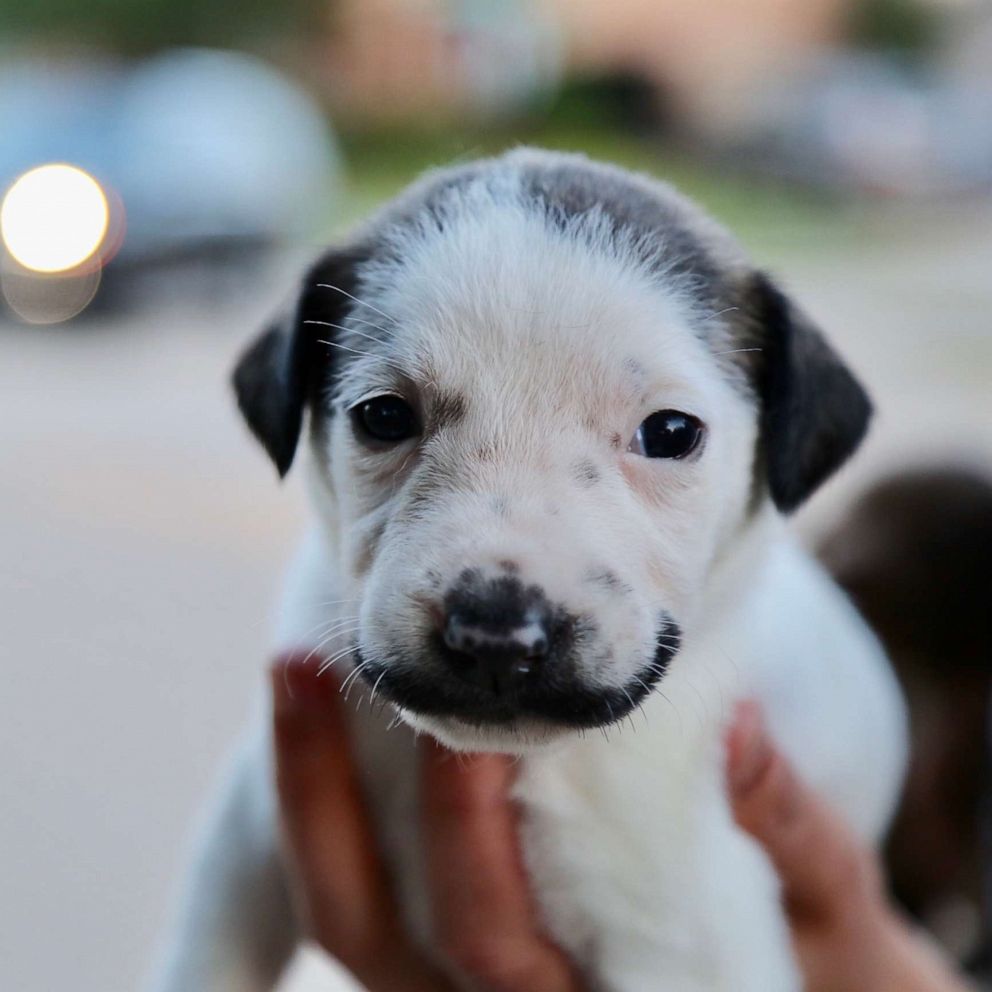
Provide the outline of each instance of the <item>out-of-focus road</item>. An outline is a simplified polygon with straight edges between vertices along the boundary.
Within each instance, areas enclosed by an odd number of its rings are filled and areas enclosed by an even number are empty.
[[[258,688],[266,656],[267,618],[280,572],[305,517],[298,479],[282,486],[237,419],[225,380],[233,355],[267,310],[254,297],[204,318],[181,306],[138,317],[52,329],[0,328],[0,647],[3,666],[0,720],[0,987],[16,992],[123,992],[136,988],[175,880],[183,832]],[[988,214],[952,231],[926,222],[907,223],[884,245],[815,260],[782,260],[787,283],[828,330],[871,387],[881,410],[871,440],[855,464],[806,512],[805,525],[815,528],[863,481],[901,462],[962,458],[992,466],[992,229]]]

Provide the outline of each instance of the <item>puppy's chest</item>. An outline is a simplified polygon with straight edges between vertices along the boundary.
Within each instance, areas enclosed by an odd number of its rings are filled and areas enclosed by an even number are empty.
[[[653,921],[645,940],[655,947],[666,944],[665,953],[685,952],[689,936],[695,945],[706,913],[695,913],[692,902],[702,868],[700,854],[717,799],[716,774],[706,770],[713,744],[701,731],[690,735],[662,723],[656,732],[646,722],[636,729],[610,730],[610,740],[586,738],[554,752],[521,760],[513,795],[521,809],[521,849],[536,900],[550,932],[578,963],[593,972],[612,946],[629,941],[638,921]],[[429,910],[422,852],[414,741],[402,727],[383,737],[367,724],[355,729],[366,739],[358,745],[383,845],[397,881],[411,929],[424,941],[430,940]],[[681,921],[675,927],[665,927],[668,919]]]
[[[523,807],[521,840],[524,858],[546,920],[559,942],[577,959],[593,964],[610,950],[606,945],[627,942],[641,921],[652,921],[648,941],[653,945],[681,942],[679,933],[665,926],[665,920],[694,916],[685,892],[693,890],[700,870],[699,841],[712,794],[705,774],[697,767],[702,754],[667,753],[653,734],[645,740],[579,748],[568,754],[530,761],[518,780],[514,793]]]

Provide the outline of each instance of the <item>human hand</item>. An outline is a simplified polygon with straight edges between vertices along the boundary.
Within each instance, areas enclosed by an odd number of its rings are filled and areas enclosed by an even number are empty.
[[[404,930],[387,875],[375,846],[374,832],[356,776],[337,683],[298,655],[281,658],[272,669],[277,780],[287,859],[297,910],[310,938],[341,962],[371,992],[425,992],[461,988],[481,992],[579,992],[581,986],[567,957],[542,935],[519,856],[514,808],[508,797],[513,765],[501,756],[458,757],[423,739],[419,745],[425,851],[438,955],[430,960],[414,946]]]
[[[738,825],[758,841],[769,856],[782,882],[782,895],[807,992],[965,992],[969,987],[953,973],[929,940],[903,919],[887,901],[878,856],[861,844],[847,825],[796,776],[767,733],[759,707],[751,701],[739,704],[727,736],[727,780],[733,812]]]

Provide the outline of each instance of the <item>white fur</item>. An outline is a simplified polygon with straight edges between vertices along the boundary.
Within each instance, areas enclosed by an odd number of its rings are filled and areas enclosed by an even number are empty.
[[[634,992],[796,992],[800,987],[771,869],[761,851],[733,825],[722,783],[722,733],[734,702],[748,695],[761,700],[775,736],[803,775],[842,811],[865,839],[877,839],[894,805],[904,760],[905,738],[901,700],[878,644],[836,588],[795,543],[770,505],[752,507],[755,404],[726,374],[696,330],[700,319],[678,279],[661,287],[631,243],[611,239],[605,217],[587,214],[563,233],[527,211],[510,173],[453,196],[441,232],[434,221],[400,228],[388,262],[374,262],[364,270],[361,297],[372,305],[353,316],[391,327],[388,344],[371,343],[355,320],[346,345],[369,354],[354,359],[334,401],[344,407],[381,392],[400,390],[426,409],[439,391],[468,399],[458,426],[390,451],[368,451],[357,442],[347,415],[336,415],[310,477],[319,518],[289,577],[277,646],[319,645],[325,657],[359,642],[365,657],[415,654],[432,621],[424,607],[467,565],[486,570],[509,558],[554,601],[596,618],[600,637],[581,659],[580,673],[591,685],[623,686],[650,660],[659,606],[679,621],[684,643],[658,687],[625,721],[581,734],[536,720],[484,732],[461,721],[402,712],[405,722],[386,732],[393,714],[362,703],[369,690],[359,682],[350,690],[356,744],[385,855],[395,871],[410,927],[430,944],[417,832],[413,731],[428,731],[452,747],[524,753],[515,791],[524,811],[522,840],[532,883],[551,934],[579,963],[594,988]],[[235,774],[219,813],[159,992],[268,989],[287,951],[284,912],[265,872],[274,836],[264,724],[259,723],[252,758]],[[646,415],[666,407],[691,412],[708,426],[705,449],[685,461],[646,460],[625,447]],[[609,568],[629,586],[629,595],[612,598],[586,578],[596,568]],[[403,513],[414,487],[443,478],[418,516]],[[246,900],[256,918],[271,913],[273,933],[261,954],[258,930],[243,921]],[[597,484],[579,488],[572,469],[580,459],[596,465]],[[386,523],[367,570],[358,566],[369,535]],[[351,618],[358,632],[322,638],[337,618]]]

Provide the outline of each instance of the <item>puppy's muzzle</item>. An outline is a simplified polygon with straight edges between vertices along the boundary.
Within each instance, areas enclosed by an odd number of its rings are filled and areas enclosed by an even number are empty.
[[[379,695],[418,715],[454,718],[476,725],[512,724],[521,719],[536,719],[578,728],[617,722],[646,697],[664,673],[681,640],[678,626],[668,613],[659,610],[654,649],[625,683],[601,685],[584,674],[584,653],[602,651],[595,618],[551,600],[540,585],[522,582],[518,565],[500,561],[498,573],[487,566],[462,570],[440,599],[423,599],[427,621],[420,647],[367,656],[356,644],[355,659],[360,675]]]
[[[469,596],[455,592],[446,598],[447,611],[443,620],[441,657],[458,678],[498,697],[523,689],[528,683],[540,678],[553,653],[555,635],[549,611],[537,594],[522,615],[508,603],[505,595],[495,595],[492,602],[479,601],[478,596]]]

